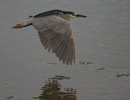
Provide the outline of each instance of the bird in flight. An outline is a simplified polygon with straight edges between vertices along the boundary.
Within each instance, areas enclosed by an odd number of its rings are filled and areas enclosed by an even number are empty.
[[[70,65],[68,64],[72,65],[72,63],[75,63],[75,47],[74,42],[73,33],[71,28],[70,19],[77,18],[86,18],[87,16],[75,13],[75,12],[68,11],[64,11],[56,9],[57,10],[52,10],[41,13],[38,14],[33,16],[29,16],[26,20],[19,24],[17,24],[11,28],[15,29],[22,28],[32,25],[38,32],[40,40],[45,49],[46,49],[50,52],[51,51],[56,54],[56,55],[59,59],[61,61],[65,64]]]

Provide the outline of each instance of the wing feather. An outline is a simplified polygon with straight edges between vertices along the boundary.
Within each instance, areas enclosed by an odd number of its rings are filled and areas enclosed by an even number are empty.
[[[45,48],[46,50],[47,48],[49,52],[51,51],[56,54],[56,55],[59,59],[60,60],[64,63],[68,64],[72,64],[73,61],[75,64],[75,48],[73,36],[71,27],[70,22],[60,17],[56,16],[50,16],[46,17],[35,18],[32,20],[33,26],[38,30],[40,41],[41,39],[41,42]]]

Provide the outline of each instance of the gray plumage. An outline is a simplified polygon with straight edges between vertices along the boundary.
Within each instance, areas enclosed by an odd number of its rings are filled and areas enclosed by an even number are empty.
[[[35,17],[32,21],[33,26],[38,30],[40,41],[41,39],[41,42],[45,48],[46,50],[47,48],[49,52],[51,51],[56,54],[57,57],[60,57],[58,58],[64,62],[62,63],[72,64],[72,61],[75,62],[75,49],[73,36],[71,28],[70,23],[69,21],[57,16],[53,15],[52,16],[44,17],[45,18],[40,17],[35,19]]]
[[[68,65],[69,64],[75,63],[75,47],[74,42],[73,35],[70,23],[70,18],[79,17],[85,17],[87,16],[77,14],[73,12],[67,11],[56,10],[53,10],[49,11],[35,15],[36,16],[30,16],[30,18],[24,22],[23,21],[24,27],[29,25],[33,25],[36,30],[38,30],[39,37],[43,46],[50,52],[51,51],[56,54],[56,55],[59,59],[59,60]],[[15,26],[14,28],[16,28]]]

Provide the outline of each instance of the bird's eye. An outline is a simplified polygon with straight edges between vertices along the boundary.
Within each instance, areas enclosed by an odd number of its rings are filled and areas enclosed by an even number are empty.
[[[77,15],[75,14],[77,13],[72,13],[73,16]]]
[[[30,15],[29,18],[30,16],[30,18],[34,16]]]

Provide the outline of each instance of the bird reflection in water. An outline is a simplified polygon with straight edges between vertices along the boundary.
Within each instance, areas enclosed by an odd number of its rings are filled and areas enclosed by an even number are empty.
[[[58,75],[52,78],[48,78],[48,80],[47,80],[45,85],[41,88],[42,92],[42,94],[41,95],[37,97],[33,97],[34,99],[45,100],[77,100],[76,97],[76,89],[70,88],[63,88],[61,84],[60,85],[59,80],[69,79],[71,78],[67,77]]]

